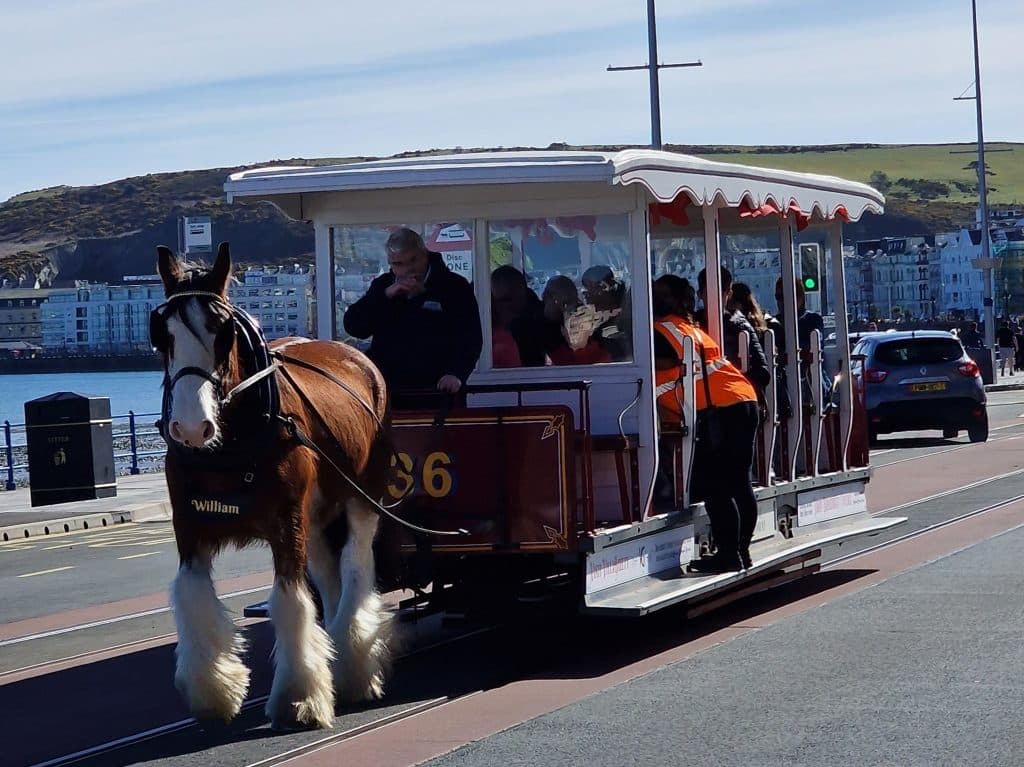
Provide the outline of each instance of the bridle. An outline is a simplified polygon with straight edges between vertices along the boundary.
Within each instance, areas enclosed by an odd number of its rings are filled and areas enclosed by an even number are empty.
[[[240,346],[239,352],[254,371],[225,393],[224,382],[215,370],[211,371],[195,366],[186,366],[178,370],[171,377],[165,367],[164,392],[161,415],[163,424],[167,423],[170,415],[171,393],[175,384],[185,376],[196,376],[212,384],[217,394],[219,407],[224,408],[239,394],[261,383],[259,395],[262,414],[267,421],[279,416],[280,397],[274,373],[282,364],[273,359],[273,355],[258,324],[249,314],[242,309],[225,301],[220,294],[209,291],[187,290],[170,295],[165,302],[152,311],[152,315],[166,323],[168,310],[179,300],[196,297],[208,299],[226,312],[233,327],[234,339]]]

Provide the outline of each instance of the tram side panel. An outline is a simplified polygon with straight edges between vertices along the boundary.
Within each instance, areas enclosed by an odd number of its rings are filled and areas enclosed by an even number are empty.
[[[424,527],[439,530],[465,530],[467,534],[432,538],[431,547],[436,553],[501,552],[556,552],[576,549],[577,492],[576,483],[576,436],[571,409],[558,405],[514,408],[453,408],[441,418],[436,411],[404,411],[396,413],[391,426],[395,450],[388,493],[392,502],[402,501],[396,510],[400,516]]]

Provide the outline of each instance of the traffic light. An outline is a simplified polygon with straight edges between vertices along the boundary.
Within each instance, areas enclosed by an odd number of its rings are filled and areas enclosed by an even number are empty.
[[[801,281],[806,293],[821,291],[821,246],[816,243],[804,243],[799,246],[801,269]]]

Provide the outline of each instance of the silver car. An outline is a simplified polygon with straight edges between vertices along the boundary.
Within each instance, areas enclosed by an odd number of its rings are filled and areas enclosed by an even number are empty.
[[[956,437],[960,430],[967,430],[971,442],[984,442],[988,437],[987,400],[978,365],[967,355],[960,341],[950,333],[941,331],[903,331],[866,334],[858,341],[853,351],[852,373],[866,390],[869,440],[875,443],[878,434],[929,429],[942,429],[944,438]]]

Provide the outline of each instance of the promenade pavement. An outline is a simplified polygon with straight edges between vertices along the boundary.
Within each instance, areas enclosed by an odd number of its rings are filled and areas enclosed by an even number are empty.
[[[29,487],[0,492],[0,540],[12,540],[127,522],[170,521],[171,513],[164,474],[160,472],[117,478],[117,496],[32,508]]]

